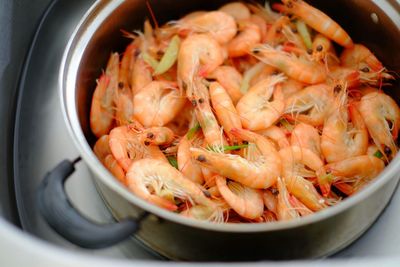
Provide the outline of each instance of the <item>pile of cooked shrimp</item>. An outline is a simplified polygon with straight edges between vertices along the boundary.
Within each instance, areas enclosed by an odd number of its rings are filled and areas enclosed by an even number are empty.
[[[215,11],[197,11],[162,26],[145,21],[143,32],[123,33],[132,40],[121,55],[113,53],[97,83],[91,104],[90,123],[93,134],[98,138],[93,150],[105,167],[137,196],[153,204],[183,216],[215,222],[267,222],[300,218],[333,205],[360,190],[380,173],[397,152],[396,141],[399,127],[400,111],[395,101],[380,89],[394,79],[371,51],[362,44],[355,44],[343,28],[324,13],[301,0],[282,0],[282,3],[264,6],[239,2],[228,3]]]

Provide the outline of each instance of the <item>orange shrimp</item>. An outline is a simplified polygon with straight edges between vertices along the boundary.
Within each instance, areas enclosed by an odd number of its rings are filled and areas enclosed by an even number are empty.
[[[277,186],[279,193],[277,197],[276,211],[278,211],[276,213],[278,220],[283,220],[281,221],[295,219],[300,217],[299,213],[295,210],[290,201],[290,196],[285,184],[285,182],[279,177],[277,180]]]
[[[228,47],[228,51],[229,57],[240,57],[249,54],[253,46],[257,44],[261,41],[261,32],[258,26],[254,23],[249,20],[244,21],[240,21],[240,33],[236,37],[229,42]]]
[[[145,62],[142,57],[139,56],[135,61],[131,75],[131,81],[132,91],[134,95],[140,91],[145,87],[152,82],[153,78],[151,73],[150,68]]]
[[[329,116],[324,124],[321,140],[321,148],[327,162],[329,163],[343,160],[347,158],[362,155],[366,153],[368,145],[368,133],[363,119],[359,112],[354,104],[350,104],[347,109],[346,104],[343,105],[336,104],[330,116]]]
[[[233,136],[231,136],[230,131],[234,128],[242,128],[241,120],[232,102],[232,101],[227,92],[220,84],[216,82],[212,82],[209,87],[209,91],[212,105],[218,120],[222,126],[224,130],[230,139],[233,140]]]
[[[285,132],[280,128],[274,125],[262,130],[256,131],[256,133],[260,134],[267,138],[271,140],[276,144],[275,147],[277,150],[282,149],[289,146],[290,145]]]
[[[111,154],[111,151],[109,145],[109,135],[103,135],[97,140],[93,148],[93,150],[98,159],[102,162],[104,162],[105,157],[110,154]]]
[[[104,165],[113,175],[115,177],[123,184],[126,185],[126,181],[125,172],[122,167],[121,167],[113,156],[114,155],[108,154],[104,159]]]
[[[348,158],[345,160],[333,163],[327,164],[317,172],[318,176],[323,178],[330,174],[332,177],[330,182],[334,184],[339,190],[343,191],[342,189],[346,188],[345,193],[349,195],[357,191],[375,177],[382,171],[385,166],[384,162],[380,159],[374,156],[364,155]]]
[[[133,128],[129,125],[125,125],[114,128],[110,133],[109,138],[109,144],[112,154],[122,168],[127,171],[132,163],[137,160],[144,158],[152,158],[168,162],[164,155],[161,151],[158,146],[152,145],[146,146],[140,139],[140,135],[138,134],[138,130]]]
[[[277,178],[280,174],[281,164],[281,160],[277,152],[272,144],[262,136],[246,130],[240,129],[232,129],[231,133],[238,138],[242,140],[246,140],[254,144],[248,146],[257,151],[257,153],[253,153],[245,158],[231,154],[224,154],[205,149],[193,148],[190,149],[193,158],[197,160],[199,164],[208,168],[222,176],[227,177],[251,188],[258,189],[265,189],[275,184]]]
[[[215,207],[214,203],[204,195],[203,191],[194,183],[185,177],[167,162],[148,158],[136,161],[129,167],[126,176],[128,187],[135,195],[160,207],[173,211],[177,209],[174,199],[179,199],[187,201],[193,204],[198,204],[210,207]]]
[[[291,146],[283,149],[278,152],[282,160],[282,174],[284,178],[287,189],[292,194],[305,205],[310,209],[314,211],[318,211],[326,207],[323,199],[316,190],[311,182],[302,177],[316,177],[316,171],[323,167],[323,162],[315,153],[308,149],[295,146]]]
[[[205,34],[195,34],[188,36],[182,43],[178,55],[178,82],[181,88],[187,91],[187,95],[191,96],[193,94],[192,90],[195,78],[199,76],[207,76],[223,63],[224,60],[222,48],[216,40],[209,35]]]
[[[233,3],[228,3],[219,8],[218,10],[223,12],[226,13],[231,16],[237,21],[249,19],[251,15],[250,11],[246,5],[241,2],[231,2]]]
[[[291,117],[293,120],[297,120],[309,124],[313,126],[318,126],[322,125],[329,114],[333,101],[332,88],[324,84],[320,84],[311,86],[305,88],[299,92],[291,96],[286,102],[286,107],[284,113]]]
[[[172,120],[185,105],[185,98],[181,96],[179,91],[174,83],[168,82],[154,81],[151,82],[134,96],[134,115],[140,123],[141,122],[145,127],[154,126],[163,126]]]
[[[187,136],[184,136],[180,141],[179,143],[177,155],[177,159],[179,171],[181,171],[183,175],[192,181],[198,184],[202,184],[204,183],[204,179],[202,170],[200,166],[191,157],[190,151],[190,147],[191,147],[193,142],[196,142],[196,138],[189,140]]]
[[[210,96],[208,91],[205,85],[201,81],[197,81],[195,87],[194,94],[191,99],[192,103],[195,107],[194,108],[197,120],[200,125],[205,138],[206,143],[213,148],[218,149],[222,146],[226,144],[226,140],[224,139],[222,129],[219,125],[217,120],[211,108],[210,101]]]
[[[331,18],[321,11],[311,6],[304,1],[300,0],[281,0],[285,5],[285,10],[290,13],[303,20],[305,23],[318,32],[319,32],[331,39],[342,46],[346,47],[351,47],[354,45],[352,40],[350,37],[341,26],[331,19]],[[280,6],[275,5],[276,8]]]
[[[216,176],[216,182],[218,189],[222,196],[229,205],[241,216],[245,218],[252,219],[256,219],[260,217],[263,213],[264,204],[263,202],[262,191],[257,189],[253,189],[236,182],[227,180],[227,179],[221,176]]]
[[[285,77],[282,75],[276,75],[263,80],[252,87],[239,101],[236,108],[240,116],[244,127],[251,130],[259,130],[267,128],[277,121],[283,113],[285,105],[281,90],[278,84],[284,81]]]
[[[187,17],[180,21],[176,22],[176,24],[180,29],[185,30],[190,32],[210,34],[218,43],[223,44],[228,42],[236,35],[237,29],[236,23],[233,17],[228,14],[224,12],[218,11],[211,11],[202,14],[198,14],[195,16]]]
[[[333,45],[330,40],[323,35],[321,34],[317,34],[314,38],[312,45],[312,53],[311,58],[316,61],[323,61],[329,66],[336,65],[340,62],[336,55]]]
[[[240,72],[237,71],[235,67],[223,65],[218,67],[207,77],[209,78],[213,78],[217,80],[225,89],[229,95],[232,100],[232,101],[235,105],[238,101],[243,95],[241,91],[240,92],[240,88],[243,78]]]
[[[397,152],[397,147],[395,141],[398,137],[398,133],[400,120],[400,110],[396,102],[389,96],[381,92],[372,92],[363,96],[358,107],[362,117],[375,144],[387,159],[394,157]]]
[[[90,127],[93,133],[96,137],[100,137],[105,134],[108,134],[111,129],[112,129],[114,122],[115,111],[114,106],[114,99],[118,84],[119,58],[118,53],[113,53],[110,57],[107,65],[105,73],[103,73],[98,81],[97,86],[94,92],[91,105],[90,116]]]
[[[143,130],[139,132],[140,136],[140,140],[146,145],[152,144],[153,145],[168,145],[172,143],[175,138],[175,135],[173,131],[167,127],[151,127]]]
[[[287,53],[273,48],[267,45],[259,45],[253,48],[252,52],[254,56],[263,62],[274,67],[283,72],[289,77],[298,81],[310,84],[314,84],[324,82],[326,79],[326,71],[324,65],[317,62],[308,61],[306,60]]]
[[[300,123],[296,125],[291,134],[291,138],[290,142],[291,146],[296,146],[309,149],[317,155],[323,160],[323,156],[321,150],[321,138],[317,129],[307,124],[303,123]]]

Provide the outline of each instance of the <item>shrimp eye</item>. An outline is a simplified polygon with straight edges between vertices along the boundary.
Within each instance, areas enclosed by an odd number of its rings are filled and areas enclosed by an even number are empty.
[[[123,89],[124,87],[124,83],[123,82],[119,82],[118,85],[119,89]]]
[[[308,48],[307,51],[308,54],[312,54],[313,50],[312,52],[312,49]]]
[[[139,56],[141,54],[141,50],[139,49],[137,49],[134,54],[135,58]]]
[[[201,104],[204,103],[204,99],[202,98],[201,98],[197,101]]]
[[[293,4],[292,1],[288,1],[286,5],[288,8],[293,8]]]
[[[154,134],[150,132],[148,133],[147,134],[147,138],[152,139],[154,138]]]
[[[207,197],[211,197],[211,195],[209,191],[205,189],[202,190],[202,191],[205,196]]]
[[[323,50],[323,46],[322,45],[318,45],[316,48],[317,51],[320,52]]]
[[[256,48],[255,47],[252,51],[252,53],[257,54],[261,52]]]
[[[271,188],[270,190],[273,195],[275,195],[275,196],[279,194],[279,191],[275,188]]]
[[[243,141],[241,142],[245,145],[248,145],[248,141]]]
[[[365,67],[361,69],[361,71],[366,73],[370,71],[371,70],[367,67]]]
[[[192,101],[191,99],[192,106],[195,107],[196,107],[197,103],[195,99],[193,99]]]
[[[150,142],[146,141],[143,143],[147,146],[151,145],[150,144]]]
[[[187,84],[184,82],[182,82],[182,86],[183,90],[185,90],[186,92],[187,88]]]
[[[387,155],[391,155],[392,151],[391,150],[388,146],[385,146],[384,149],[384,153]]]
[[[205,156],[203,155],[199,155],[197,158],[197,160],[201,162],[205,162],[206,160]]]
[[[340,85],[336,85],[334,88],[334,93],[337,94],[342,90],[342,86]]]

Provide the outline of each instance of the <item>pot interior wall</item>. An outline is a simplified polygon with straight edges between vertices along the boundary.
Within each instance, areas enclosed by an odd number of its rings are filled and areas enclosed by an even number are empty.
[[[92,38],[84,54],[80,67],[77,83],[77,93],[76,106],[82,128],[89,143],[93,144],[95,140],[89,128],[89,117],[91,98],[96,85],[96,80],[100,75],[105,66],[111,51],[123,52],[124,48],[131,40],[122,37],[121,29],[130,31],[142,28],[143,20],[150,15],[143,0],[128,0],[121,4],[114,13],[103,22]],[[383,11],[370,1],[346,0],[327,1],[319,0],[311,0],[310,3],[324,11],[341,25],[350,35],[356,43],[362,43],[368,46],[384,64],[388,69],[399,73],[400,67],[400,55],[397,51],[400,46],[399,29],[400,25],[395,25],[391,18],[387,17]],[[206,1],[200,0],[183,1],[169,0],[152,0],[151,5],[160,26],[168,20],[175,20],[192,11],[199,10],[212,10],[229,1],[223,0]],[[399,78],[386,92],[390,94],[399,102],[399,91],[390,88],[399,88]],[[378,22],[374,21],[374,17],[378,17]],[[99,6],[106,5],[106,0]],[[400,24],[398,18],[394,21]]]

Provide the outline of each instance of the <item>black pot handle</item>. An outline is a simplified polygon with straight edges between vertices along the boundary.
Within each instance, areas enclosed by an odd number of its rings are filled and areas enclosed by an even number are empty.
[[[136,219],[128,218],[115,223],[101,225],[91,221],[83,216],[73,207],[68,198],[64,189],[64,184],[68,177],[75,171],[74,164],[81,160],[78,157],[75,161],[64,160],[60,163],[51,171],[46,174],[38,189],[38,205],[40,212],[46,221],[56,232],[69,241],[81,247],[85,248],[96,249],[110,246],[124,240],[139,230],[140,223],[149,213],[145,213]]]

